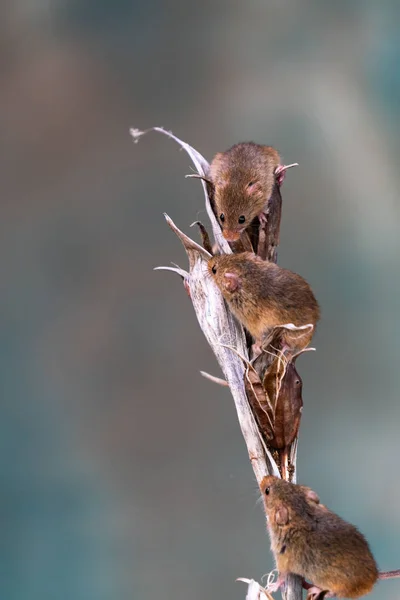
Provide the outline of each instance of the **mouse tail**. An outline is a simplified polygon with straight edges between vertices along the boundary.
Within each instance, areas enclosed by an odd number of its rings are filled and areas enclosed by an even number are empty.
[[[400,577],[400,569],[398,570],[384,572],[380,572],[378,577],[380,578],[378,579],[383,579],[396,578]]]

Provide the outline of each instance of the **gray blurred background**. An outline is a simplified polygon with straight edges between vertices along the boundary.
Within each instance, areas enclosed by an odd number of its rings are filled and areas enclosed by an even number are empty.
[[[134,146],[128,128],[163,125],[210,158],[237,141],[251,140],[276,146],[287,163],[298,161],[301,167],[290,170],[283,187],[284,206],[279,262],[308,278],[322,306],[323,317],[315,339],[317,350],[298,361],[304,384],[304,408],[299,450],[299,481],[315,488],[325,503],[364,531],[382,569],[400,568],[399,383],[400,212],[398,199],[400,136],[400,8],[396,0],[322,2],[318,0],[219,0],[196,2],[177,0],[3,0],[0,8],[1,298],[0,519],[0,598],[6,600],[244,599],[245,587],[235,577],[260,577],[273,567],[256,486],[229,392],[201,378],[199,369],[220,374],[178,277],[151,269],[173,261],[186,268],[185,253],[162,219],[164,210],[187,232],[194,219],[206,220],[200,183],[184,178],[191,161],[172,141],[153,133]],[[380,583],[371,598],[389,599],[399,594],[399,581]]]

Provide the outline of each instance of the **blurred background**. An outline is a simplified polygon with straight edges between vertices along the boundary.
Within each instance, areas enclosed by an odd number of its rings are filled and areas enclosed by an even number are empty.
[[[256,485],[229,392],[201,378],[199,369],[220,375],[179,278],[152,268],[173,261],[187,267],[183,248],[162,219],[165,210],[186,233],[194,219],[206,220],[200,183],[183,177],[190,171],[190,159],[169,139],[151,133],[134,146],[128,128],[164,125],[209,158],[236,142],[251,140],[276,146],[286,163],[298,162],[300,167],[289,171],[282,191],[284,202],[279,263],[303,275],[312,285],[324,313],[314,341],[318,351],[299,360],[305,406],[299,444],[298,480],[317,490],[323,502],[359,527],[368,538],[381,569],[400,569],[399,382],[400,213],[398,200],[400,137],[400,7],[397,1],[207,0],[200,3],[171,0],[3,0],[0,9],[1,294],[0,499],[0,597],[5,600],[86,600],[244,598],[246,587],[234,581],[239,576],[259,579],[273,567]],[[388,599],[399,593],[399,581],[380,583],[370,598]]]

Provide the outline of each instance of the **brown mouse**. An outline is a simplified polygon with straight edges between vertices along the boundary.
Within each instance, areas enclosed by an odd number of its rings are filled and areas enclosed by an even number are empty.
[[[208,263],[208,270],[216,283],[233,313],[255,339],[257,344],[267,345],[267,340],[273,328],[280,325],[291,323],[298,327],[311,324],[315,327],[320,315],[319,307],[309,284],[300,276],[271,262],[266,261],[249,252],[239,254],[217,255],[211,258]],[[311,340],[314,330],[291,331],[286,334],[285,345],[293,350],[306,347]]]
[[[357,598],[370,592],[378,579],[400,577],[400,570],[380,574],[365,537],[352,525],[342,519],[320,503],[318,495],[309,488],[291,483],[273,476],[266,476],[260,484],[267,520],[267,526],[271,540],[271,547],[279,574],[278,581],[269,587],[269,591],[278,591],[288,573],[295,573],[311,583],[304,583],[310,597],[322,594],[326,597]]]
[[[217,153],[211,163],[209,175],[213,189],[213,193],[216,216],[221,226],[224,238],[230,242],[237,241],[244,230],[249,227],[255,217],[259,217],[260,221],[265,220],[265,214],[267,203],[271,196],[275,183],[282,184],[285,172],[285,167],[280,167],[280,157],[278,153],[273,147],[260,145],[252,142],[238,143],[223,153]]]

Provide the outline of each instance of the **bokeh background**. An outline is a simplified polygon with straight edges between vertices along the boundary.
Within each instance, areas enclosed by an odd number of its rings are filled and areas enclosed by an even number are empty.
[[[256,485],[229,393],[201,378],[199,369],[220,374],[178,277],[151,269],[174,261],[186,267],[185,253],[162,219],[164,210],[187,232],[194,219],[206,220],[200,183],[184,178],[191,161],[172,141],[153,133],[134,146],[128,128],[164,125],[211,159],[214,153],[246,139],[277,146],[286,162],[300,162],[286,177],[279,262],[308,278],[322,306],[323,317],[315,339],[317,353],[305,355],[299,363],[304,385],[304,408],[299,450],[299,480],[317,489],[323,501],[366,533],[381,569],[400,568],[399,379],[400,215],[398,198],[400,138],[400,9],[397,0],[366,1],[274,0],[218,0],[197,2],[178,0],[3,0],[0,7],[1,296],[0,497],[0,597],[5,600],[87,600],[244,598],[245,586],[234,581],[239,576],[259,578],[273,567]],[[381,583],[370,598],[388,599],[399,593],[399,581]]]

